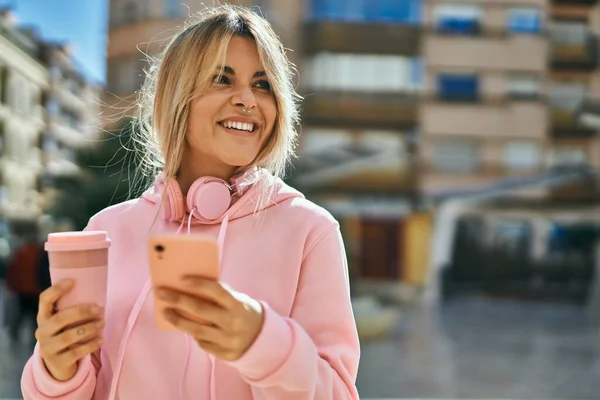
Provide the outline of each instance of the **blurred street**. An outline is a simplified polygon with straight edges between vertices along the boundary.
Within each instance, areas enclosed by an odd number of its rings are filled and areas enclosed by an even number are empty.
[[[377,398],[441,398],[568,399],[598,398],[600,391],[600,344],[598,331],[587,325],[582,310],[572,306],[528,303],[474,298],[473,299],[452,301],[441,306],[439,313],[412,312],[404,316],[393,340],[364,343],[358,385],[362,397]]]
[[[392,338],[364,343],[359,376],[357,383],[362,399],[429,398],[578,399],[596,399],[600,390],[600,348],[599,333],[586,324],[583,312],[577,307],[472,298],[452,301],[442,305],[438,313],[430,313],[423,311],[403,311],[400,325],[396,328]],[[27,357],[26,348],[8,349],[6,338],[2,333],[0,341],[0,399],[20,398],[19,381],[21,365]]]

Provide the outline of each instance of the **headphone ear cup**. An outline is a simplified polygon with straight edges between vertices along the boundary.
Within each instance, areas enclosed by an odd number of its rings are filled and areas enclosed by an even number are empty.
[[[231,204],[231,192],[229,187],[226,182],[220,179],[206,178],[200,178],[190,187],[186,200],[188,211],[195,210],[194,215],[200,219],[213,220],[220,218],[229,208]]]

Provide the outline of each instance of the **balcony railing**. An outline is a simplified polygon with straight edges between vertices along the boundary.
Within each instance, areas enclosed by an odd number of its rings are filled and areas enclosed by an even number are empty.
[[[418,104],[417,95],[413,93],[373,93],[330,91],[319,91],[305,95],[303,105],[303,121],[307,124],[336,127],[365,127],[385,129],[399,129],[413,127],[417,124],[418,112]]]
[[[304,27],[304,51],[309,54],[324,51],[371,54],[392,54],[415,55],[420,52],[420,43],[421,31],[419,27],[413,25],[394,23],[355,22],[317,20],[307,22]]]
[[[586,42],[579,45],[554,42],[551,43],[551,65],[554,70],[592,70],[600,67],[600,53],[599,49],[600,43],[597,36],[590,36]]]
[[[595,130],[583,124],[580,120],[580,115],[577,109],[563,108],[555,106],[551,106],[550,109],[551,131],[553,137],[558,138],[588,138],[594,136],[596,132]]]

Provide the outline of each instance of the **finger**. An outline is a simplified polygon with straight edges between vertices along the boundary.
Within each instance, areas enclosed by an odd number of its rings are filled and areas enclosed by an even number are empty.
[[[58,312],[49,319],[43,326],[40,333],[44,336],[53,336],[70,326],[80,325],[85,322],[100,318],[102,310],[100,307],[94,304],[83,304],[67,308]]]
[[[223,339],[223,331],[217,328],[189,320],[179,314],[175,310],[167,309],[164,312],[165,318],[172,324],[180,330],[189,334],[197,340],[199,340],[217,344]]]
[[[97,337],[105,325],[105,321],[103,320],[91,322],[68,329],[53,338],[44,348],[39,350],[43,353],[46,353],[51,356],[56,355],[67,350],[70,347],[78,343],[85,343]]]
[[[59,365],[69,365],[73,364],[77,362],[87,355],[92,353],[100,349],[104,342],[103,338],[99,337],[91,340],[85,343],[73,346],[69,349],[60,354],[53,358],[53,362]]]
[[[197,276],[185,276],[183,279],[187,287],[199,296],[205,298],[226,309],[230,309],[236,305],[237,303],[230,291],[217,281]]]
[[[209,301],[174,290],[165,288],[160,288],[157,292],[157,296],[168,303],[171,307],[186,312],[203,320],[210,324],[222,327],[224,323],[224,315],[226,311],[222,308]]]
[[[38,325],[39,325],[54,315],[54,311],[55,303],[73,287],[74,283],[72,280],[64,280],[52,286],[41,293],[39,300],[39,307],[37,319]]]

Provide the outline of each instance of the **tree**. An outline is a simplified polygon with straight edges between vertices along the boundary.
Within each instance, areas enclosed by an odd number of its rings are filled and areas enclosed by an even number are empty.
[[[133,124],[128,120],[121,129],[104,133],[97,145],[83,148],[76,152],[76,160],[82,172],[74,176],[62,176],[54,179],[54,184],[58,192],[51,215],[59,219],[66,218],[72,221],[75,229],[79,230],[83,229],[94,214],[111,205],[119,203],[139,194],[136,186],[142,187],[147,181],[136,181],[141,177],[139,169],[140,151],[134,144],[133,136]]]

